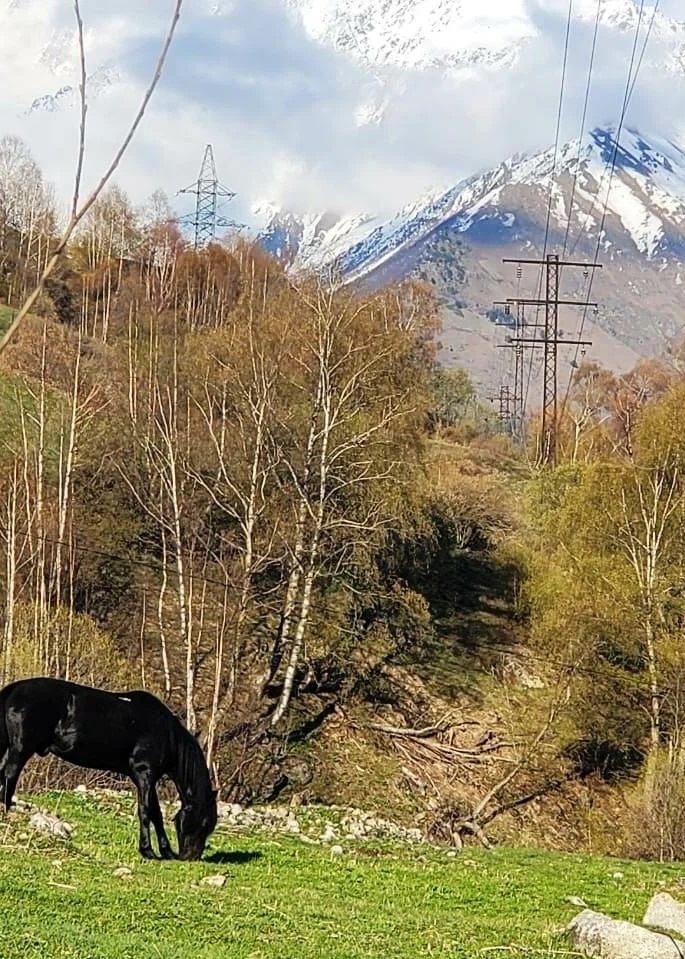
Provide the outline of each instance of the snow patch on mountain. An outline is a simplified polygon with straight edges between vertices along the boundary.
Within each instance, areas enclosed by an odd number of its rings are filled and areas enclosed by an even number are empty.
[[[361,61],[387,67],[410,69],[444,66],[458,67],[465,64],[495,65],[510,64],[518,58],[520,42],[536,34],[528,17],[524,0],[490,0],[486,5],[478,0],[358,0],[353,4],[337,0],[286,0],[286,4],[299,16],[310,36],[320,42],[348,52]]]
[[[679,146],[656,136],[645,137],[633,130],[623,131],[620,146],[616,146],[613,131],[597,129],[582,140],[569,141],[556,155],[553,148],[530,155],[514,155],[495,169],[468,178],[447,191],[435,191],[404,207],[398,214],[386,221],[362,214],[335,218],[309,217],[288,226],[290,237],[299,231],[297,250],[291,247],[288,262],[294,269],[319,270],[333,267],[352,281],[372,271],[447,223],[452,232],[477,235],[478,241],[502,242],[517,230],[527,235],[545,230],[546,211],[551,188],[550,228],[552,235],[565,235],[567,228],[573,245],[595,241],[600,224],[604,220],[603,246],[608,249],[615,241],[616,219],[635,251],[651,259],[669,252],[670,244],[679,257],[685,248],[685,153]],[[282,213],[273,217],[269,229],[275,230]],[[273,244],[265,244],[272,253],[278,254]],[[569,208],[573,194],[573,208],[569,220]],[[610,175],[615,152],[615,171]]]
[[[664,225],[662,220],[648,209],[641,200],[639,194],[633,192],[627,183],[617,178],[612,185],[609,201],[609,208],[617,214],[626,230],[632,238],[638,250],[650,257],[654,255],[664,234]]]
[[[525,0],[428,0],[357,0],[353,5],[344,0],[285,0],[287,6],[299,17],[310,36],[319,42],[347,52],[359,60],[377,67],[398,67],[405,69],[447,68],[453,71],[475,66],[503,67],[517,62],[528,42],[540,35],[529,5]],[[605,27],[623,32],[636,29],[638,22],[645,32],[653,14],[653,4],[646,4],[640,16],[640,0],[603,0],[600,12],[600,23]],[[670,67],[683,71],[683,48],[685,44],[685,23],[656,12],[651,33],[655,40],[666,42],[674,52]],[[580,0],[573,8],[577,21],[594,22],[597,10],[597,0]],[[542,11],[559,13],[562,5],[542,2]]]

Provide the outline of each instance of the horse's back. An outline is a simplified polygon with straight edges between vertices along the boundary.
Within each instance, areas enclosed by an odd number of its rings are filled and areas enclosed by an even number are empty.
[[[42,718],[47,724],[65,708],[70,694],[69,687],[73,684],[63,681],[40,677],[15,681],[4,687],[0,692],[0,709],[3,713],[6,725],[11,715],[23,713]]]
[[[37,677],[14,682],[0,692],[0,707],[8,734],[27,750],[44,754],[50,752],[79,765],[126,773],[135,750],[154,752],[161,765],[166,765],[166,755],[178,721],[163,703],[153,695],[141,690],[112,692],[58,679]]]
[[[151,715],[173,716],[170,710],[159,698],[144,690],[119,691],[111,691],[50,677],[34,677],[15,681],[4,687],[0,692],[0,708],[20,703],[45,704],[54,703],[61,706],[73,701],[89,702],[100,706],[110,703],[129,703],[135,708]]]

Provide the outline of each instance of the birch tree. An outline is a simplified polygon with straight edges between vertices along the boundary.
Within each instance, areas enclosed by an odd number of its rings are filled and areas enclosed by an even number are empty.
[[[231,585],[232,613],[228,629],[220,629],[215,658],[212,703],[207,734],[208,752],[211,756],[218,725],[235,704],[240,691],[253,700],[265,681],[253,678],[266,672],[260,661],[260,643],[254,635],[258,608],[263,613],[269,604],[269,589],[258,598],[258,580],[278,563],[278,539],[280,518],[273,506],[276,495],[276,470],[280,455],[273,433],[274,419],[281,398],[279,394],[282,344],[291,335],[290,322],[273,303],[267,305],[266,290],[256,287],[253,276],[245,307],[229,328],[202,337],[202,355],[207,359],[201,389],[195,389],[195,402],[201,417],[206,453],[197,476],[221,522],[222,532],[214,554]],[[225,650],[223,637],[230,636],[230,647]],[[193,352],[197,352],[200,342],[196,340]]]
[[[31,312],[69,245],[74,232],[112,178],[135,135],[158,83],[181,15],[184,0],[174,0],[169,24],[151,80],[141,99],[138,109],[111,162],[85,200],[81,196],[83,166],[86,144],[87,92],[87,74],[84,29],[79,0],[74,0],[74,8],[80,67],[80,112],[78,146],[75,164],[74,185],[70,216],[60,236],[51,247],[37,276],[33,290],[24,300],[12,322],[0,341],[0,354],[4,351],[25,319]]]
[[[650,701],[650,746],[654,752],[660,744],[662,691],[660,687],[658,641],[660,634],[666,626],[665,604],[674,587],[671,565],[674,545],[680,537],[680,522],[682,518],[682,497],[679,470],[673,466],[667,453],[662,460],[651,466],[632,465],[619,482],[615,502],[607,507],[612,539],[625,556],[633,576],[639,601],[639,617],[643,633],[649,679]]]
[[[169,578],[169,563],[173,570],[179,633],[185,654],[184,674],[186,723],[193,731],[197,728],[195,681],[197,665],[197,624],[193,611],[193,571],[188,555],[189,541],[186,522],[193,495],[192,473],[188,465],[192,431],[190,421],[190,396],[180,377],[178,329],[174,330],[168,367],[160,356],[158,340],[151,325],[147,357],[143,357],[142,374],[146,389],[135,394],[135,416],[131,424],[133,441],[138,452],[139,472],[135,460],[127,466],[121,466],[121,474],[137,501],[156,526],[162,542],[163,570],[159,596],[158,612],[166,687],[171,684],[164,624],[164,610]],[[129,372],[129,381],[139,375],[139,367]],[[129,356],[134,362],[137,352],[129,347]]]
[[[304,307],[297,343],[288,355],[290,394],[301,397],[302,407],[297,438],[292,435],[293,422],[280,424],[287,439],[282,467],[295,494],[292,501],[292,533],[288,539],[287,584],[272,665],[272,676],[282,669],[282,691],[270,721],[273,727],[280,723],[288,711],[310,624],[315,585],[325,575],[339,574],[351,560],[354,550],[363,548],[392,520],[388,508],[388,488],[401,474],[405,441],[411,442],[412,419],[421,409],[422,399],[412,374],[411,355],[422,343],[402,307],[389,311],[387,300],[364,300],[317,285],[299,290]]]

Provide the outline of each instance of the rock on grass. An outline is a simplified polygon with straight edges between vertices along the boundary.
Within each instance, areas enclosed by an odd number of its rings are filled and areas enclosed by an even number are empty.
[[[658,893],[653,897],[648,906],[642,923],[647,926],[652,926],[679,934],[681,936],[685,936],[685,904],[679,902],[667,893]],[[685,955],[685,948],[682,953]]]
[[[602,959],[682,959],[685,954],[671,937],[650,931],[628,922],[613,919],[603,914],[587,909],[576,916],[567,929],[575,948],[581,951],[589,957],[602,957]]]
[[[44,812],[36,812],[29,818],[29,825],[33,828],[39,831],[57,836],[64,839],[70,839],[74,827],[55,816]]]

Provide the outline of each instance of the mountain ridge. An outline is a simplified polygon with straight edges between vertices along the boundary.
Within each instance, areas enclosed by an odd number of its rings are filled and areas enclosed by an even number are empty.
[[[274,219],[260,240],[274,256],[288,246],[288,269],[340,274],[342,281],[375,287],[415,275],[433,286],[443,310],[444,363],[463,362],[483,389],[490,389],[498,379],[498,349],[502,332],[493,321],[492,302],[516,294],[509,271],[502,268],[502,257],[536,257],[555,250],[582,260],[591,260],[597,250],[606,267],[594,283],[593,296],[602,306],[592,320],[597,347],[587,355],[622,372],[642,357],[662,353],[673,339],[683,335],[682,288],[685,275],[685,151],[677,144],[655,134],[645,134],[633,128],[624,130],[617,145],[614,129],[596,128],[580,141],[572,140],[560,148],[510,156],[496,167],[467,178],[446,191],[436,191],[414,202],[386,221],[361,214],[353,217]],[[585,299],[586,282],[578,282],[568,294]],[[575,317],[564,319],[568,336],[574,331]],[[609,176],[615,150],[615,171]]]
[[[383,259],[451,219],[459,232],[469,233],[476,229],[484,231],[489,220],[503,240],[525,214],[519,202],[506,210],[508,195],[518,185],[551,197],[550,225],[565,229],[575,225],[576,247],[596,239],[605,204],[608,217],[618,218],[638,252],[652,259],[662,251],[685,256],[685,153],[678,144],[654,134],[644,135],[634,128],[624,130],[617,145],[613,128],[594,128],[583,141],[571,140],[557,151],[551,148],[528,154],[513,154],[495,168],[474,174],[446,191],[432,191],[407,205],[388,221],[361,213],[335,218],[330,214],[298,218],[295,214],[276,211],[261,236],[267,251],[298,269],[337,268],[346,279],[355,280],[379,266]],[[609,171],[615,153],[615,169],[612,176]],[[288,249],[288,257],[283,256],[284,243]]]

